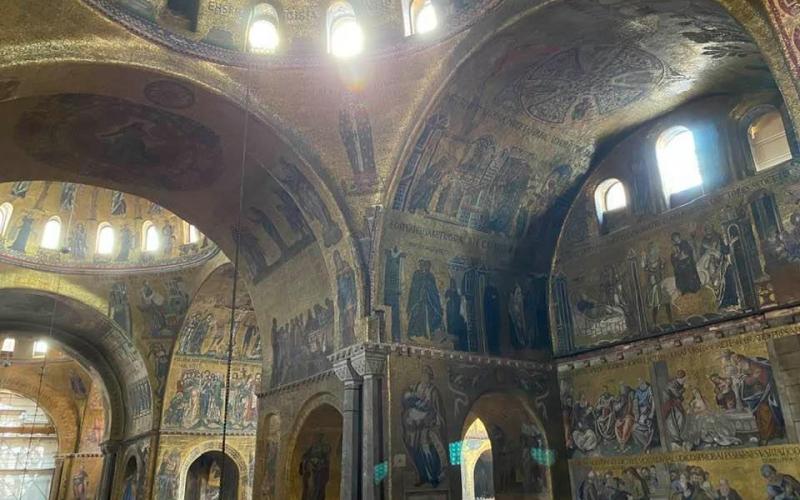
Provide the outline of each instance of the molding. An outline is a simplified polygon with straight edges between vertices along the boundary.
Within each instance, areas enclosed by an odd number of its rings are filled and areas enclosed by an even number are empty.
[[[334,373],[334,369],[329,369],[306,378],[275,387],[257,394],[258,400],[275,395],[294,391],[320,382],[330,377]]]
[[[164,431],[160,432],[160,436],[185,436],[196,437],[200,436],[207,437],[222,437],[222,429],[218,431],[188,431],[184,430],[176,431]],[[225,434],[229,437],[246,436],[256,436],[257,431],[254,429],[250,431],[232,431],[228,430]]]
[[[781,445],[777,446],[749,448],[727,449],[712,451],[651,453],[624,457],[594,458],[571,459],[568,463],[572,466],[616,467],[630,465],[651,465],[667,463],[743,459],[758,459],[767,460],[793,458],[800,458],[800,445]]]
[[[599,367],[610,364],[617,366],[626,366],[666,359],[722,347],[740,345],[782,337],[800,334],[800,307],[794,307],[758,316],[705,328],[686,331],[676,334],[639,341],[632,340],[629,344],[598,350],[590,353],[558,361],[558,370],[560,374],[576,370]]]

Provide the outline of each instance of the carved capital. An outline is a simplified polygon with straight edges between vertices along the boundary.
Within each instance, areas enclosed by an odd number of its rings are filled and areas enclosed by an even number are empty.
[[[344,359],[336,362],[334,365],[334,371],[338,378],[346,384],[344,385],[355,385],[361,383],[361,377],[354,369],[349,359]]]
[[[372,377],[384,375],[386,356],[383,352],[374,352],[365,350],[354,355],[351,359],[351,364],[355,371],[362,377],[370,376]]]
[[[119,450],[120,446],[120,441],[115,441],[110,440],[104,442],[100,444],[100,448],[103,455],[111,455],[115,453]]]

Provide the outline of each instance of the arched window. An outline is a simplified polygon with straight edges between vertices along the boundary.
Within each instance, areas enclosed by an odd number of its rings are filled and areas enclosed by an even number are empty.
[[[110,223],[104,222],[98,226],[96,245],[96,252],[101,255],[108,255],[112,253],[114,247],[115,237],[113,228]]]
[[[201,237],[201,233],[194,225],[188,224],[186,235],[186,242],[189,244],[193,244],[199,242]]]
[[[48,498],[55,465],[55,457],[58,451],[58,442],[54,423],[37,402],[8,391],[0,391],[0,432],[3,436],[0,452],[0,467],[3,471],[2,476],[2,486],[3,498],[34,499],[44,500]]]
[[[13,212],[13,206],[7,202],[0,205],[0,236],[5,235],[7,229],[10,224],[11,217]]]
[[[0,347],[0,351],[4,353],[12,353],[15,351],[16,341],[14,337],[8,337],[4,338]]]
[[[748,141],[756,171],[761,171],[772,167],[789,160],[792,156],[783,120],[778,110],[773,110],[761,115],[750,124],[747,130]]]
[[[598,185],[595,191],[595,204],[598,217],[602,222],[604,214],[624,209],[627,205],[627,197],[625,188],[622,182],[615,178],[611,178],[605,180]]]
[[[57,249],[60,243],[61,229],[61,220],[56,216],[49,219],[45,225],[41,241],[41,247],[47,249]]]
[[[363,32],[358,22],[352,7],[348,2],[338,1],[328,7],[326,22],[327,26],[327,42],[328,52],[333,55],[340,58],[349,58],[358,55],[363,50],[364,42],[364,37]]]
[[[671,128],[663,133],[657,142],[657,158],[662,186],[667,200],[671,206],[678,205],[674,201],[674,195],[692,190],[702,190],[702,179],[696,151],[694,135],[688,128],[680,126]]]
[[[278,47],[280,40],[278,28],[278,15],[276,10],[272,5],[265,3],[261,3],[254,6],[250,23],[248,30],[248,45],[251,52],[266,54],[274,53]]]
[[[408,8],[408,17],[410,20],[410,34],[423,34],[433,31],[438,25],[438,18],[435,5],[432,0],[412,0]]]
[[[48,349],[48,343],[44,340],[37,340],[33,342],[32,353],[32,358],[41,358],[45,357]]]
[[[157,227],[150,221],[145,221],[143,225],[143,251],[148,252],[156,252],[160,247],[160,236]]]

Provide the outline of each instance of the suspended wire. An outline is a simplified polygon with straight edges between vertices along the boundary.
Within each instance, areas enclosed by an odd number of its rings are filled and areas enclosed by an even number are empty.
[[[222,459],[219,488],[219,498],[223,499],[223,486],[225,481],[227,456],[226,452],[230,389],[233,352],[233,341],[236,324],[236,302],[239,272],[241,227],[244,196],[244,186],[250,114],[250,64],[248,63],[245,68],[244,103],[243,134],[241,154],[239,191],[237,216],[234,235],[234,253],[232,287],[230,326],[228,338],[228,345],[224,402],[222,437]]]
[[[45,353],[42,359],[42,365],[40,371],[36,397],[34,413],[28,443],[21,482],[19,496],[20,500],[25,490],[25,479],[27,475],[36,422],[40,408],[39,403],[43,386],[43,382],[46,370],[49,348]],[[58,303],[57,297],[60,293],[60,289],[62,278],[61,273],[56,273],[57,276],[50,319],[46,337],[48,347],[52,338]],[[67,230],[64,234],[69,238],[69,228],[71,224],[75,208],[75,200],[73,200],[70,209],[67,225]],[[63,254],[69,253],[70,249],[67,243],[61,250]],[[77,186],[74,195],[77,200]]]

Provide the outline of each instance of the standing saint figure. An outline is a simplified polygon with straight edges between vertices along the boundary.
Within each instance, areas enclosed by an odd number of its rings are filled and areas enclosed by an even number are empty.
[[[81,463],[80,470],[72,477],[73,497],[77,500],[88,500],[88,480],[89,474],[85,471],[85,467]]]
[[[402,402],[402,415],[403,441],[416,469],[418,479],[416,486],[428,484],[436,488],[444,478],[444,468],[447,463],[447,455],[445,447],[445,423],[441,396],[433,381],[433,370],[428,366],[423,366],[423,380],[408,388],[403,395]]]
[[[299,472],[302,477],[303,485],[302,500],[324,500],[330,473],[330,456],[331,448],[325,440],[324,434],[318,433],[316,441],[306,450],[301,459]]]
[[[356,284],[354,271],[350,264],[343,259],[337,249],[334,253],[334,262],[336,271],[337,289],[337,303],[339,311],[339,323],[342,346],[346,346],[355,342],[355,328],[356,306],[357,298],[356,293]]]
[[[685,429],[687,417],[685,407],[683,406],[686,380],[686,374],[684,370],[678,370],[675,377],[668,381],[664,390],[662,409],[662,414],[664,418],[667,433],[673,446],[681,447],[684,441]]]
[[[432,336],[441,330],[443,317],[443,313],[440,296],[435,277],[431,271],[431,262],[427,260],[419,260],[418,269],[414,272],[411,283],[407,306],[408,322],[408,337],[424,337],[431,340]]]
[[[680,233],[674,232],[671,236],[673,247],[671,258],[675,279],[675,286],[682,294],[695,293],[699,291],[701,287],[701,283],[697,268],[693,250],[689,242],[681,237]]]

